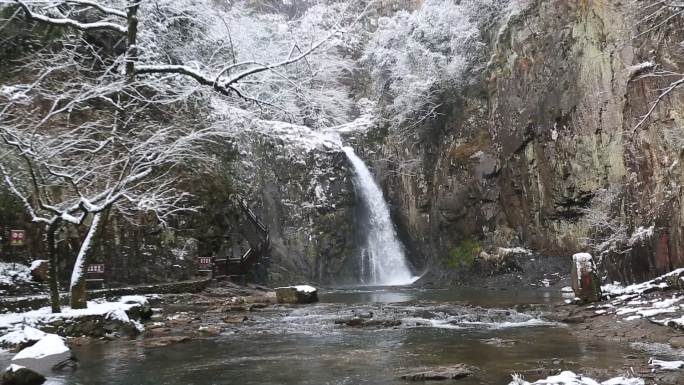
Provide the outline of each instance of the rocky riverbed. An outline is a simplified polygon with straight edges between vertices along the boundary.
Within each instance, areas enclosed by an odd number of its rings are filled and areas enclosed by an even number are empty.
[[[512,274],[506,279],[520,282],[507,288],[494,284],[496,277],[481,280],[482,286],[445,289],[423,288],[360,287],[320,290],[320,303],[304,305],[279,304],[273,289],[256,285],[240,286],[225,281],[197,293],[148,295],[150,317],[142,319],[142,333],[112,333],[68,338],[67,342],[79,361],[78,369],[53,373],[55,383],[91,383],[87,380],[106,372],[108,384],[155,383],[145,380],[149,370],[169,372],[157,383],[186,384],[234,383],[235,378],[241,378],[241,384],[284,384],[357,383],[394,384],[443,378],[469,385],[509,383],[514,372],[528,380],[542,379],[568,370],[602,380],[622,376],[643,378],[646,384],[673,385],[683,383],[684,371],[673,368],[673,362],[684,357],[684,336],[677,323],[683,311],[677,287],[660,284],[672,279],[662,279],[634,287],[621,288],[614,286],[606,289],[604,302],[582,305],[565,302],[560,289],[569,281],[567,275],[549,270],[530,276]],[[113,358],[127,369],[120,373],[108,362]],[[206,379],[191,375],[197,368],[207,372]],[[0,365],[11,359],[11,353],[0,354]]]

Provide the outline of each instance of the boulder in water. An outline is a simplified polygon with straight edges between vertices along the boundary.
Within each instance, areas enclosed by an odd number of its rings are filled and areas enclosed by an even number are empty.
[[[308,285],[298,285],[296,286],[291,286],[275,288],[276,295],[278,303],[299,304],[305,304],[318,302],[317,289]]]
[[[13,364],[7,368],[2,377],[0,384],[5,385],[41,385],[47,380],[43,375],[25,367]]]
[[[16,356],[12,358],[12,363],[16,365],[24,367],[41,374],[47,376],[51,374],[53,368],[62,364],[66,361],[72,359],[72,355],[70,350],[66,345],[60,336],[53,334],[47,334],[33,345],[20,351]]]
[[[428,368],[419,372],[406,374],[401,376],[401,379],[412,381],[429,381],[448,380],[459,379],[470,376],[474,373],[474,368],[468,366],[464,364],[458,364],[453,366],[445,367]]]
[[[571,285],[576,297],[583,302],[595,302],[601,299],[601,290],[600,283],[592,256],[587,253],[579,253],[572,255],[573,263],[571,273]]]

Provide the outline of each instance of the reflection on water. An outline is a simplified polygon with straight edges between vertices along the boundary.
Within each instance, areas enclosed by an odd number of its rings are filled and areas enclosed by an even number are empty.
[[[554,300],[539,292],[420,290],[401,288],[355,288],[322,293],[320,304],[271,310],[257,313],[246,327],[215,337],[162,348],[142,349],[133,342],[119,341],[88,346],[74,351],[83,364],[77,372],[50,379],[55,384],[127,384],[194,384],[289,385],[404,384],[397,376],[418,367],[464,363],[481,368],[476,377],[460,380],[458,384],[507,384],[512,372],[538,368],[541,361],[557,358],[569,364],[569,369],[579,369],[584,366],[609,368],[621,367],[623,356],[629,353],[629,348],[598,342],[589,346],[575,340],[565,328],[548,324],[536,325],[534,316],[505,309],[518,303],[542,302]],[[403,319],[405,324],[397,328],[352,328],[333,324],[335,319],[372,313],[375,318],[394,317]],[[508,327],[519,321],[528,323],[527,327]],[[433,327],[430,322],[440,322],[453,327]],[[1,356],[0,364],[5,364],[9,357]],[[465,303],[473,303],[483,307],[464,306]]]

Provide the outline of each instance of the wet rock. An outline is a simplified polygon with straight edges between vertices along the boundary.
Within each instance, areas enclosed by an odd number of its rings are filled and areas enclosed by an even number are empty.
[[[200,326],[198,329],[199,334],[206,336],[216,336],[220,335],[223,330],[224,329],[220,326],[216,325],[210,325],[206,326]]]
[[[490,339],[486,339],[482,340],[483,343],[499,347],[511,347],[519,343],[519,341],[515,340],[504,339],[496,338],[488,338]]]
[[[30,267],[30,273],[33,280],[37,282],[47,282],[48,280],[49,266],[49,262],[46,260],[34,260]]]
[[[601,294],[600,281],[597,275],[593,258],[589,253],[578,253],[573,255],[573,263],[571,271],[571,285],[576,297],[580,299],[583,302],[595,302],[601,300]]]
[[[141,341],[140,344],[141,346],[150,348],[151,347],[163,347],[175,344],[187,342],[191,340],[191,338],[187,336],[165,336],[161,337],[158,337],[146,339]]]
[[[299,285],[297,286],[291,286],[275,288],[275,291],[278,303],[297,304],[305,304],[318,302],[317,289],[308,285]]]
[[[46,376],[50,375],[53,368],[72,358],[71,352],[64,342],[62,338],[54,334],[48,334],[31,346],[20,351],[16,356],[12,358],[12,364],[18,365],[39,373]]]
[[[678,337],[673,337],[669,339],[669,343],[673,348],[680,349],[684,349],[684,336],[676,336]]]
[[[224,318],[223,319],[224,322],[230,324],[240,324],[248,320],[248,316],[228,316]]]
[[[401,320],[392,320],[370,319],[358,317],[352,318],[335,320],[335,324],[348,326],[353,327],[396,327],[402,324]]]
[[[584,315],[572,315],[562,319],[562,322],[570,324],[576,324],[583,323],[585,322],[587,317]]]
[[[457,365],[446,367],[429,368],[419,372],[406,374],[401,376],[401,379],[412,381],[431,381],[446,380],[459,379],[471,376],[474,372],[474,368],[468,366],[464,364],[457,364]]]
[[[253,310],[263,309],[268,307],[268,304],[266,303],[254,303],[249,306],[249,311],[255,311]]]
[[[0,383],[3,385],[41,385],[47,380],[43,375],[32,370],[18,365],[12,364],[4,373]]]

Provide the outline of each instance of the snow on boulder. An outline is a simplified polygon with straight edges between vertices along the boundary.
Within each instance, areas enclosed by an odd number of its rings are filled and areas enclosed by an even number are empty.
[[[531,383],[526,381],[517,375],[513,375],[513,381],[508,384],[511,385],[644,385],[645,383],[643,379],[639,378],[632,378],[618,377],[601,382],[599,382],[588,377],[576,374],[570,371],[564,371],[559,374]]]
[[[34,281],[39,282],[47,282],[49,274],[49,262],[46,260],[36,260],[31,263],[30,269],[30,273]]]
[[[0,347],[11,348],[17,347],[24,348],[33,344],[47,335],[40,330],[30,326],[24,326],[23,328],[12,331],[0,337]]]
[[[275,288],[276,295],[278,303],[303,304],[318,302],[317,289],[308,285],[298,285],[296,286],[291,286]]]
[[[12,363],[5,371],[0,382],[3,385],[42,385],[46,380],[44,376],[30,369]]]
[[[51,374],[52,369],[62,363],[72,358],[71,352],[60,336],[53,334],[47,334],[35,344],[22,350],[12,358],[12,363],[16,365],[22,366],[46,376]]]
[[[599,279],[597,275],[593,258],[590,253],[578,253],[573,255],[573,263],[571,271],[571,285],[576,297],[580,299],[583,302],[594,302],[600,300],[601,296],[601,288]]]
[[[131,305],[126,312],[130,318],[135,319],[148,319],[152,316],[153,312],[148,300],[146,297],[139,295],[130,295],[128,296],[124,296],[120,298],[119,302],[125,305]]]

